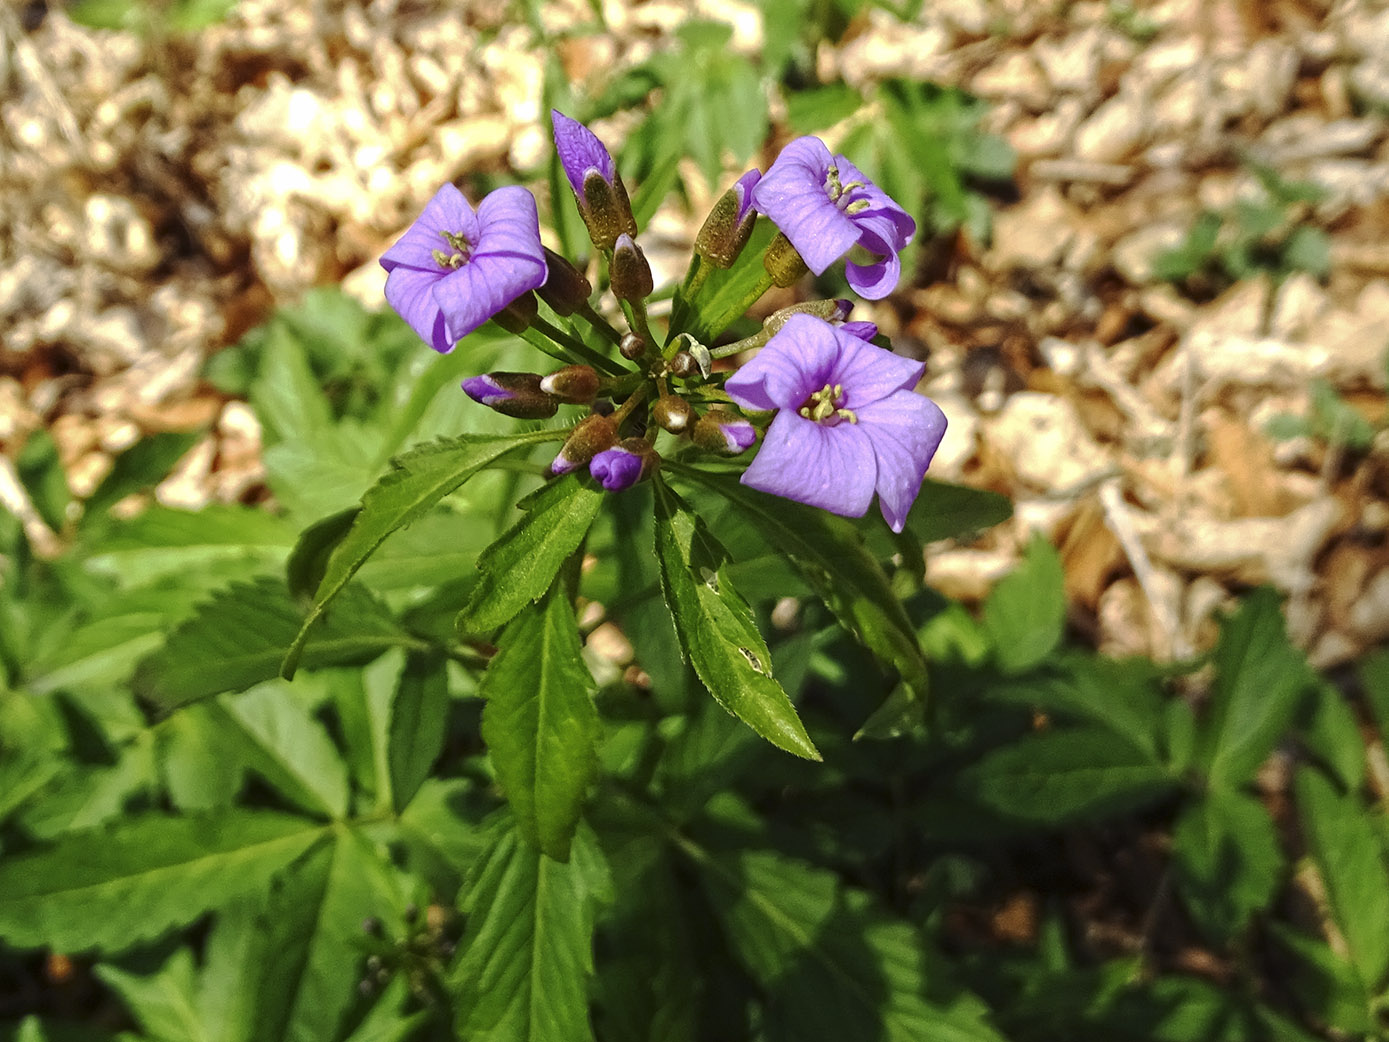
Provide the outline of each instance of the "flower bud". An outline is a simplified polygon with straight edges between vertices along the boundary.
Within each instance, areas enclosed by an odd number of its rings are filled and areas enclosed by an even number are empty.
[[[628,302],[642,300],[653,291],[653,277],[648,263],[640,247],[630,235],[624,233],[617,238],[611,263],[610,286],[615,297]]]
[[[778,233],[768,246],[763,258],[764,268],[772,278],[775,285],[783,288],[792,286],[809,270],[800,254],[783,233]]]
[[[592,285],[585,275],[568,259],[546,247],[542,248],[547,267],[547,279],[536,291],[549,307],[562,317],[568,317],[585,305],[592,293]]]
[[[562,403],[571,404],[587,404],[593,400],[599,387],[599,376],[592,367],[585,365],[570,365],[562,368],[546,376],[539,381],[539,389]]]
[[[628,438],[618,445],[607,449],[595,455],[590,463],[590,475],[608,491],[620,491],[630,487],[659,467],[660,457],[642,438]]]
[[[579,209],[594,245],[601,249],[612,248],[621,235],[633,236],[638,232],[627,192],[619,175],[615,173],[610,182],[596,170],[590,170],[584,178]]]
[[[674,376],[681,378],[686,378],[694,375],[700,371],[699,364],[690,352],[682,350],[671,357],[666,366],[668,372]]]
[[[715,204],[696,237],[693,251],[721,269],[729,269],[744,249],[756,223],[757,213],[751,206],[752,191],[760,177],[760,172],[754,169],[743,175]]]
[[[619,345],[619,351],[623,357],[629,360],[635,360],[640,358],[645,354],[647,347],[646,342],[635,333],[629,332],[622,336]]]
[[[833,324],[841,323],[847,316],[852,306],[852,301],[831,299],[802,302],[778,310],[768,317],[763,324],[764,331],[774,334],[779,331],[794,314],[810,314]]]
[[[726,455],[737,455],[749,448],[756,440],[756,428],[746,419],[724,410],[716,409],[709,411],[695,423],[691,436],[695,444],[708,451]]]
[[[612,446],[616,442],[617,426],[609,416],[593,414],[580,421],[573,430],[550,466],[551,473],[557,475],[565,474],[586,464],[598,453]]]
[[[492,319],[506,331],[515,334],[520,334],[528,328],[538,312],[537,300],[532,292],[525,292],[495,314]]]
[[[687,430],[695,412],[685,399],[672,396],[659,398],[653,407],[652,414],[655,421],[662,429],[674,434],[681,434]]]
[[[496,372],[464,379],[461,387],[470,398],[502,414],[523,419],[542,419],[554,416],[557,410],[557,401],[541,389],[541,377],[533,373]]]

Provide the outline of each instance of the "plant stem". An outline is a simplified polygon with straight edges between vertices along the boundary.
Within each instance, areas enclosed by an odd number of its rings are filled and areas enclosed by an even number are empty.
[[[528,342],[556,358],[562,358],[540,341],[545,337],[576,355],[585,362],[610,375],[620,375],[624,370],[611,360],[600,354],[566,331],[537,316],[532,320],[530,328],[521,334]],[[561,359],[570,362],[574,359]]]
[[[716,336],[744,314],[748,308],[760,298],[773,284],[772,275],[764,273],[758,281],[736,305],[728,309],[710,324],[710,334]]]

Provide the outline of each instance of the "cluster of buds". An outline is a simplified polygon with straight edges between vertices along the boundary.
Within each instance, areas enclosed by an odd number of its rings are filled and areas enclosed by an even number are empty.
[[[587,407],[568,432],[549,470],[556,476],[584,469],[604,490],[620,491],[657,472],[664,454],[687,449],[732,456],[751,450],[765,429],[764,445],[742,478],[745,484],[843,514],[862,515],[876,493],[889,524],[899,530],[945,427],[937,408],[912,390],[923,368],[869,343],[878,333],[871,323],[847,321],[852,303],[839,299],[811,301],[778,311],[752,337],[712,347],[699,343],[690,329],[719,334],[772,286],[790,286],[854,250],[869,261],[845,265],[849,286],[872,300],[890,293],[900,276],[899,254],[915,232],[914,220],[850,162],[810,136],[789,143],[768,171],[749,170],[718,198],[695,238],[690,270],[674,297],[670,326],[662,339],[653,332],[646,305],[655,285],[626,187],[606,146],[580,121],[552,112],[555,150],[596,254],[597,268],[621,315],[617,323],[594,309],[594,283],[584,269],[541,244],[535,199],[524,188],[498,188],[473,209],[453,185],[445,185],[381,262],[388,272],[386,298],[427,343],[443,353],[490,319],[565,364],[551,373],[493,372],[465,379],[463,389],[472,399],[509,417],[548,420],[563,406]],[[757,266],[738,265],[762,214],[777,226]],[[714,369],[716,360],[756,350],[759,355],[731,378]],[[702,294],[712,271],[729,272],[720,291]],[[725,299],[734,301],[722,315],[710,311]]]

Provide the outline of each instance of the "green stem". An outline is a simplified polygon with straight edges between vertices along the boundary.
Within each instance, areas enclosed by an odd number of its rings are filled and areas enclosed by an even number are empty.
[[[724,345],[711,351],[711,358],[716,359],[729,357],[745,351],[764,346],[773,334],[770,329],[764,328],[757,333],[730,344]]]
[[[699,254],[694,254],[683,281],[674,297],[670,331],[672,335],[684,331],[693,300],[707,280],[711,267]]]
[[[629,316],[633,324],[634,332],[641,336],[649,351],[654,347],[656,342],[651,332],[648,321],[645,300],[637,300],[630,302]]]
[[[585,302],[576,313],[585,319],[596,332],[615,346],[621,345],[621,334],[589,304]]]
[[[773,284],[772,275],[764,273],[753,287],[739,300],[737,304],[727,310],[710,324],[711,335],[717,335],[724,330],[746,312],[748,308],[760,298]]]
[[[556,358],[562,357],[538,342],[543,337],[547,337],[556,344],[561,345],[584,361],[609,375],[620,375],[624,370],[611,360],[600,354],[566,331],[537,316],[531,323],[530,327],[521,335],[529,342]]]

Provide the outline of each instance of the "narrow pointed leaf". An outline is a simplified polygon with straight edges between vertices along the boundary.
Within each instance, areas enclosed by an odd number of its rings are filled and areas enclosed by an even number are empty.
[[[730,583],[727,573],[728,555],[688,506],[658,478],[655,484],[655,551],[660,567],[662,587],[684,655],[716,702],[778,748],[815,761],[821,758],[784,689],[771,675],[771,653],[757,628],[752,610]]]
[[[498,778],[515,815],[518,829],[530,841],[557,861],[566,861],[587,788],[596,775],[599,720],[592,701],[593,679],[582,658],[576,622],[561,581],[556,581],[541,603],[522,612],[501,635],[498,650],[481,682],[480,692],[486,700],[481,731]]]
[[[561,436],[558,432],[542,431],[523,435],[490,436],[466,435],[421,446],[392,460],[392,469],[367,491],[350,530],[329,556],[311,609],[284,659],[282,673],[290,678],[296,670],[311,628],[364,562],[392,532],[419,519],[471,477],[511,450]]]
[[[718,475],[688,467],[671,466],[670,471],[697,482],[723,496],[759,526],[767,542],[784,551],[844,627],[885,663],[895,669],[921,700],[926,696],[926,666],[913,628],[880,565],[867,550],[850,522],[827,513],[743,487],[730,475]]]
[[[480,863],[467,890],[464,910],[468,917],[466,944],[450,984],[457,1005],[456,1034],[459,1039],[504,1039],[510,1042],[582,1042],[593,1039],[588,1010],[587,982],[593,971],[591,944],[597,904],[609,898],[610,885],[605,862],[595,840],[586,830],[577,833],[568,864],[556,861],[520,840],[516,832],[508,829]]]
[[[398,812],[406,806],[429,774],[443,747],[449,698],[444,662],[428,656],[411,656],[407,661],[391,704],[388,735],[388,756],[391,796],[395,808]]]
[[[578,547],[593,523],[605,493],[582,484],[573,473],[549,483],[518,504],[527,512],[477,559],[480,574],[469,601],[457,622],[462,633],[484,633],[505,624],[527,605],[545,595],[563,563]]]
[[[251,583],[234,584],[218,592],[189,619],[171,633],[163,648],[141,661],[133,682],[137,693],[169,708],[222,692],[243,690],[277,675],[285,649],[300,631],[301,615],[281,580],[263,577]],[[356,586],[340,600],[323,625],[315,629],[303,649],[305,661],[312,666],[357,664],[368,661],[393,646],[413,647],[420,642],[404,633],[369,593]]]
[[[321,826],[297,817],[265,812],[235,810],[194,817],[143,816],[120,821],[109,827],[68,834],[51,846],[7,857],[0,865],[0,938],[17,947],[49,946],[57,951],[120,950],[187,923],[239,895],[264,888],[274,873],[296,858],[323,834]]]

